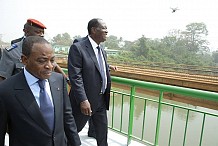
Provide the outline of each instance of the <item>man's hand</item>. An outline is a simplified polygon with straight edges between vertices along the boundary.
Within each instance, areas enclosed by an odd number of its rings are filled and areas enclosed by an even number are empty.
[[[84,115],[91,116],[92,113],[90,104],[88,100],[86,100],[80,103],[80,107],[81,111]]]
[[[71,88],[71,85],[69,77],[65,77],[67,83]]]
[[[5,78],[0,76],[0,82],[4,80]]]
[[[60,66],[55,62],[54,62],[53,66],[54,64],[54,71],[58,73],[61,73],[65,78],[69,86],[71,87],[71,85],[70,81],[68,77],[64,72]]]
[[[118,70],[117,66],[115,66],[109,65],[109,68],[114,71],[117,71]]]

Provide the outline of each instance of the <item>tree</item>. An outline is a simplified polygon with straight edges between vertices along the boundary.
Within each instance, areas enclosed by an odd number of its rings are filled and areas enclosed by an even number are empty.
[[[129,41],[125,40],[124,42],[124,46],[123,47],[122,46],[123,50],[127,50],[130,51],[133,47],[134,49],[134,42]]]
[[[2,42],[2,34],[0,34],[0,42]]]
[[[1,46],[4,42],[2,40],[2,34],[0,34],[0,44]]]
[[[108,49],[119,50],[120,49],[119,44],[119,40],[116,36],[112,35],[111,34],[108,38],[107,36],[107,39],[104,44],[106,48],[107,47]]]
[[[61,34],[56,35],[58,36],[53,37],[52,42],[53,45],[59,45],[70,46],[72,43],[73,42],[69,34],[68,33],[65,33]]]
[[[151,40],[147,38],[144,37],[144,35],[136,41],[136,44],[134,48],[132,48],[133,54],[135,54],[135,57],[141,57],[139,56],[146,58],[148,57],[149,50],[151,47],[150,42]]]
[[[209,49],[207,45],[208,45],[208,41],[205,39],[208,34],[208,31],[206,25],[203,23],[191,23],[186,26],[186,30],[182,32],[182,33],[187,41],[186,47],[187,46],[189,50],[196,53],[199,52],[203,53],[208,51]]]
[[[213,60],[215,63],[218,63],[218,51],[214,51],[212,54]]]
[[[5,43],[2,39],[2,34],[0,34],[0,48],[4,48],[10,46],[10,43],[6,42]],[[0,51],[1,51],[1,50],[0,49]]]
[[[73,37],[73,40],[81,38],[83,38],[79,35],[77,35]]]

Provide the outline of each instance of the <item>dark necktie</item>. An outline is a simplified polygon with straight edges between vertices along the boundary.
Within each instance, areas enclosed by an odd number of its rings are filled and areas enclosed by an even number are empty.
[[[54,109],[52,105],[52,103],[48,95],[48,94],[45,89],[45,80],[38,80],[38,82],[40,89],[40,95],[39,99],[40,103],[40,110],[44,118],[44,119],[51,130],[53,130],[54,122]]]
[[[101,90],[103,94],[105,91],[105,87],[106,81],[104,68],[103,64],[103,62],[104,64],[103,59],[101,55],[101,49],[98,45],[97,50],[98,48],[98,59],[100,71],[102,79],[102,90]]]

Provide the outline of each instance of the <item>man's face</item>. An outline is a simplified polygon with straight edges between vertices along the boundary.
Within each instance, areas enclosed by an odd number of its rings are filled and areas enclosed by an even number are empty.
[[[50,77],[52,70],[53,72],[54,64],[54,58],[55,58],[53,50],[50,44],[43,44],[35,43],[32,48],[32,51],[29,57],[23,55],[22,57],[22,61],[25,66],[26,70],[30,72],[31,74],[37,78],[42,79],[47,79]]]
[[[44,37],[44,29],[35,27],[34,26],[30,26],[29,28],[25,30],[25,35],[28,36],[39,36]]]
[[[94,28],[94,35],[93,33],[96,42],[99,43],[106,41],[106,37],[108,32],[107,29],[106,23],[105,23],[101,20],[99,20],[99,24],[101,24],[99,26]]]

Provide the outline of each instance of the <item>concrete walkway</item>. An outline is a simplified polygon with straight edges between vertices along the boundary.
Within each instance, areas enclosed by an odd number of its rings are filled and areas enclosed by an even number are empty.
[[[108,133],[108,145],[111,146],[127,146],[127,138],[124,136],[112,131],[113,130],[109,130]],[[82,142],[82,146],[97,146],[96,140],[93,138],[91,138],[87,136],[88,126],[86,126],[79,134]],[[131,144],[128,146],[146,146],[142,144],[135,141],[131,141]]]
[[[108,132],[108,145],[111,146],[127,146],[127,138],[124,136],[110,130]],[[79,133],[81,141],[82,141],[82,145],[80,146],[97,146],[96,140],[93,138],[91,138],[87,136],[88,126],[87,126]],[[142,144],[135,141],[131,141],[131,144],[128,146],[146,146]],[[8,141],[9,139],[7,134],[6,137],[4,138],[6,138],[5,142],[6,146],[9,146],[9,141]]]

